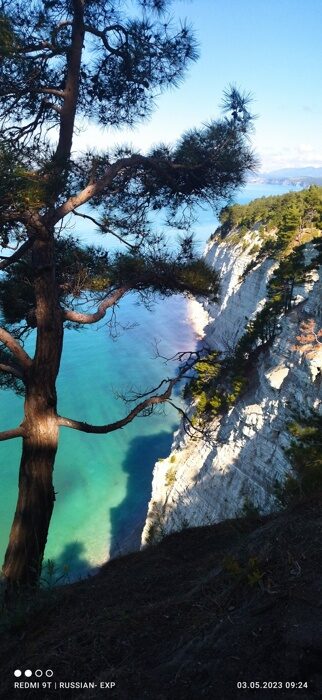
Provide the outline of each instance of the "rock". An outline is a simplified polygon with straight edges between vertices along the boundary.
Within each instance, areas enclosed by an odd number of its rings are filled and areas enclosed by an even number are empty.
[[[288,367],[281,365],[275,368],[265,373],[265,375],[271,386],[276,389],[280,389],[282,385],[290,370]]]
[[[240,514],[245,502],[253,504],[264,514],[277,508],[276,484],[284,481],[291,468],[287,453],[291,438],[287,426],[297,411],[322,410],[322,368],[322,348],[317,347],[313,353],[300,352],[297,339],[301,322],[313,318],[321,328],[321,275],[314,271],[310,281],[297,290],[298,296],[292,312],[280,319],[278,335],[269,350],[260,355],[253,373],[254,378],[247,392],[221,420],[215,419],[208,425],[209,435],[192,439],[180,428],[175,435],[172,449],[176,452],[176,471],[168,487],[166,477],[170,464],[169,459],[156,464],[153,475],[152,494],[142,538],[143,545],[151,540],[151,532],[156,540],[172,531],[185,527],[214,523]],[[243,275],[251,260],[250,250],[259,236],[255,230],[246,235],[247,248],[229,244],[229,235],[221,242],[211,242],[206,251],[206,260],[219,272],[221,296],[218,304],[204,303],[208,315],[204,338],[211,348],[230,353],[243,333],[247,323],[265,303],[267,284],[277,264],[268,258]]]

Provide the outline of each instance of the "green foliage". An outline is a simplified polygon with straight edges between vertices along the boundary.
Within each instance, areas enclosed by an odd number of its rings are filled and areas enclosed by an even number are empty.
[[[62,567],[58,566],[54,560],[49,559],[42,563],[42,571],[40,581],[40,585],[44,588],[51,588],[59,584],[61,585],[69,581],[69,566],[65,565]]]
[[[9,56],[14,49],[15,45],[15,36],[13,28],[8,18],[1,12],[0,15],[0,56]]]
[[[38,208],[42,207],[45,200],[46,185],[43,175],[34,171],[37,160],[40,166],[44,160],[26,146],[22,150],[2,136],[0,130],[0,244],[5,247],[8,243],[16,238],[19,242],[24,236],[24,227],[19,220],[25,209]],[[0,126],[1,124],[1,102],[0,104]],[[12,216],[15,211],[17,216]]]
[[[224,558],[223,564],[225,571],[242,584],[246,584],[251,586],[260,585],[264,575],[261,565],[257,558],[258,557],[251,557],[245,562],[239,562],[234,556],[229,555]]]
[[[253,502],[247,497],[244,500],[243,505],[241,509],[241,517],[249,518],[251,519],[258,518],[260,514],[260,512],[258,506],[255,506]]]
[[[211,352],[203,359],[197,362],[195,366],[195,369],[198,374],[198,380],[195,380],[195,385],[197,389],[201,386],[206,382],[207,383],[217,379],[220,369],[220,365],[218,359],[218,352]]]
[[[73,138],[83,119],[105,126],[131,127],[149,117],[156,97],[165,89],[178,85],[197,53],[194,35],[184,22],[176,26],[169,15],[173,0],[33,0],[29,4],[18,0],[4,0],[0,10],[0,243],[7,249],[1,262],[0,289],[1,318],[22,344],[31,327],[36,329],[34,359],[22,362],[27,402],[25,426],[32,425],[47,412],[56,415],[56,381],[61,359],[64,322],[95,322],[128,292],[135,291],[140,301],[148,302],[156,292],[164,296],[175,293],[203,295],[216,299],[219,284],[215,273],[194,253],[192,237],[187,232],[193,221],[193,207],[207,203],[216,207],[223,197],[228,198],[243,182],[256,163],[248,138],[252,124],[248,98],[232,86],[225,92],[222,117],[184,134],[175,146],[161,144],[144,154],[125,145],[80,155],[73,151]],[[32,581],[39,575],[31,563],[42,558],[51,511],[36,527],[32,512],[22,528],[17,508],[13,529],[17,552],[24,552],[17,567],[11,554],[5,576]],[[72,230],[78,216],[95,224],[102,235],[117,239],[117,252],[110,255],[98,247],[82,246]],[[19,479],[20,498],[31,501],[34,511],[41,507],[36,470],[32,478]],[[168,251],[164,226],[186,232],[177,254]],[[31,474],[35,456],[39,446],[24,458],[22,467]],[[70,310],[98,310],[92,316],[65,314],[66,305]],[[51,561],[47,566],[48,582],[55,578],[55,565]],[[162,512],[152,534],[155,539],[162,531]],[[146,398],[142,415],[153,411],[154,402]],[[52,487],[48,478],[44,495],[51,503]],[[173,383],[169,383],[169,391],[159,395],[160,402],[168,399]],[[51,455],[42,454],[52,472]],[[13,360],[22,356],[12,344]],[[134,409],[120,425],[137,415]],[[28,537],[28,551],[20,542]],[[14,366],[10,367],[14,376],[20,373]],[[154,216],[161,210],[164,218]]]
[[[218,382],[222,369],[218,352],[211,352],[204,358],[196,363],[195,368],[196,375],[186,387],[185,392],[186,396],[191,396],[197,401],[197,411],[198,417],[206,413],[215,416],[219,414],[223,406],[224,396],[218,389]]]
[[[264,575],[264,573],[261,569],[261,565],[256,557],[252,557],[248,559],[247,574],[247,580],[250,586],[260,585]]]
[[[79,297],[84,290],[106,289],[111,282],[110,269],[106,252],[93,246],[82,247],[76,239],[58,238],[55,247],[58,292],[62,303],[68,296]],[[36,323],[32,312],[35,306],[33,286],[33,274],[31,253],[29,252],[23,259],[11,265],[10,270],[5,270],[0,280],[0,303],[5,322],[9,325],[17,324],[24,319],[31,328]]]
[[[151,505],[150,518],[150,522],[148,528],[148,532],[146,537],[146,541],[147,545],[151,545],[155,544],[163,539],[165,535],[164,520],[163,506],[162,506],[154,500]]]
[[[203,259],[185,260],[180,256],[169,255],[165,257],[149,255],[141,256],[120,253],[110,256],[102,249],[91,246],[81,246],[78,241],[62,237],[57,239],[55,249],[58,290],[61,302],[66,302],[70,297],[79,298],[84,292],[103,292],[121,285],[125,285],[134,290],[154,293],[158,292],[166,296],[176,292],[201,295],[216,299],[218,287],[218,279],[216,273],[207,266]],[[0,280],[0,303],[5,321],[9,326],[25,320],[31,328],[35,323],[33,312],[35,304],[33,286],[33,276],[31,256],[29,252],[24,259],[12,265],[9,272],[5,270]]]
[[[20,378],[8,373],[4,371],[0,371],[0,388],[13,390],[17,395],[24,396],[25,388],[24,384]],[[0,348],[0,363],[3,367],[8,366],[12,366],[13,363],[11,354],[1,347]]]
[[[307,229],[311,230],[314,236],[314,228],[322,228],[322,187],[312,185],[307,189],[296,192],[291,192],[278,196],[261,197],[245,205],[231,205],[223,208],[220,215],[221,231],[222,238],[233,230],[233,240],[237,238],[241,239],[246,231],[258,227],[258,233],[264,242],[267,233],[274,231],[274,236],[271,240],[267,252],[274,255],[281,256],[290,243],[294,243],[297,235],[300,243],[303,231]]]
[[[79,106],[81,113],[103,124],[132,124],[150,114],[156,94],[170,85],[178,84],[184,75],[188,63],[197,59],[196,43],[190,30],[184,23],[177,28],[168,23],[166,13],[170,4],[167,0],[155,2],[144,2],[144,13],[140,12],[140,2],[132,5],[127,17],[120,8],[118,2],[103,2],[92,0],[84,4],[84,18],[86,26],[97,28],[113,27],[107,34],[106,48],[104,52],[101,37],[89,31],[85,32],[84,42],[87,60],[82,66],[82,81]],[[73,4],[60,0],[53,2],[36,0],[31,5],[8,0],[0,17],[0,97],[6,97],[13,120],[20,119],[23,111],[28,119],[40,111],[42,98],[41,87],[47,84],[60,86],[70,43]],[[33,90],[31,94],[23,89],[16,99],[17,86],[33,78]],[[31,45],[37,46],[31,63],[26,47]],[[41,113],[41,119],[50,120],[50,111],[45,116]],[[46,51],[46,41],[50,50]]]
[[[236,558],[230,555],[229,555],[224,558],[223,564],[224,568],[227,572],[235,577],[239,577],[242,573],[242,569],[240,564]]]
[[[322,416],[313,411],[310,416],[303,418],[300,417],[292,422],[288,427],[289,431],[293,438],[291,445],[287,452],[293,469],[293,474],[288,476],[284,483],[276,485],[276,496],[283,506],[287,505],[302,496],[308,496],[322,491]]]
[[[109,152],[89,153],[73,159],[69,152],[63,155],[48,142],[45,129],[60,125],[73,35],[71,29],[75,6],[65,0],[55,3],[37,0],[30,5],[8,0],[0,15],[0,237],[4,246],[20,243],[31,235],[31,214],[35,213],[50,227],[54,211],[82,188],[103,178],[110,167],[122,160],[122,167],[117,167],[111,183],[97,192],[88,206],[101,209],[96,223],[104,235],[114,235],[131,253],[119,253],[108,259],[100,248],[84,247],[70,233],[64,238],[56,232],[56,264],[58,292],[61,303],[77,298],[79,304],[88,300],[88,292],[93,292],[95,301],[119,284],[131,287],[134,291],[167,294],[179,292],[216,297],[219,286],[215,275],[194,253],[192,236],[187,234],[194,205],[203,201],[216,203],[239,186],[255,161],[247,139],[252,120],[248,107],[248,98],[232,87],[225,93],[224,116],[198,129],[193,129],[183,135],[175,147],[159,144],[145,157],[127,147],[116,147]],[[147,0],[134,2],[126,18],[126,6],[121,13],[118,1],[102,2],[93,0],[84,3],[84,50],[79,77],[79,92],[76,110],[78,117],[83,114],[103,124],[132,125],[149,115],[156,94],[181,80],[189,63],[196,59],[196,44],[192,32],[183,23],[177,30],[168,20],[169,1],[165,0]],[[35,325],[32,258],[29,254],[0,279],[0,301],[5,321],[9,326],[26,320],[29,327]],[[150,212],[165,210],[168,224],[186,231],[178,255],[169,255],[163,231],[158,231]],[[73,112],[69,117],[75,129]]]
[[[261,249],[261,246],[259,244],[255,244],[250,248],[249,253],[249,255],[254,256],[252,255],[256,255]]]
[[[280,260],[278,267],[275,270],[268,283],[267,290],[267,300],[263,308],[257,314],[255,318],[248,322],[245,333],[239,341],[236,352],[240,356],[247,358],[251,352],[261,345],[263,346],[272,341],[276,334],[278,319],[282,313],[287,313],[292,307],[293,294],[294,286],[305,282],[312,267],[311,265],[306,266],[304,255],[305,246],[299,246],[292,251],[288,256]]]
[[[176,468],[172,466],[167,471],[165,477],[165,484],[166,488],[170,488],[174,485],[176,478]]]
[[[322,490],[322,416],[313,413],[309,418],[298,421],[294,421],[289,427],[289,431],[294,438],[289,453],[293,468],[298,478],[298,485],[299,491],[303,494],[307,494]]]

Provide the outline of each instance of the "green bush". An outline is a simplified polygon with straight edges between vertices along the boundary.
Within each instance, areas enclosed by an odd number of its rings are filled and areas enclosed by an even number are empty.
[[[241,509],[241,516],[247,518],[252,519],[257,518],[260,516],[260,512],[258,506],[256,506],[247,496],[244,500],[244,501],[243,505]]]
[[[285,247],[295,236],[303,228],[321,227],[322,217],[322,187],[313,185],[307,189],[296,192],[290,192],[283,195],[258,198],[245,205],[232,205],[224,207],[220,214],[221,234],[224,238],[230,230],[234,230],[234,239],[242,239],[246,231],[259,224],[259,232],[262,237],[269,230],[277,229],[277,238],[280,239],[280,244]]]
[[[314,412],[310,416],[305,418],[299,418],[291,423],[287,428],[293,437],[290,448],[287,451],[293,470],[293,474],[288,476],[283,484],[276,484],[275,491],[276,496],[280,503],[285,506],[302,496],[308,496],[318,492],[322,492],[322,416]]]
[[[249,251],[249,255],[255,255],[261,250],[261,246],[258,244],[254,244]]]
[[[174,485],[176,478],[176,471],[177,471],[175,467],[170,467],[166,473],[165,480],[165,486],[168,488],[172,487]]]

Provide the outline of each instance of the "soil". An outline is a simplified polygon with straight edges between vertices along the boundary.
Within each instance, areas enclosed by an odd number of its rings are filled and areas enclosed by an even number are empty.
[[[0,698],[85,699],[109,697],[121,700],[195,700],[202,698],[221,700],[249,699],[256,700],[282,698],[308,700],[322,697],[322,494],[273,516],[232,520],[213,526],[184,530],[141,552],[124,556],[105,564],[97,575],[79,582],[32,595],[25,593],[3,609],[0,642],[2,664]],[[52,688],[14,689],[14,682],[51,682]],[[14,678],[13,669],[33,669],[33,678]],[[97,688],[60,687],[61,683],[97,683]],[[53,669],[53,678],[35,678],[35,669]],[[112,688],[103,684],[116,683]]]

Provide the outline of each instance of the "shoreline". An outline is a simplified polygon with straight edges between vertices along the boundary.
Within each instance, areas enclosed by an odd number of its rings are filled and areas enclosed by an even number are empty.
[[[197,340],[201,340],[205,338],[207,334],[206,331],[208,325],[211,319],[210,315],[203,305],[202,301],[200,301],[196,298],[192,298],[188,300],[187,319],[196,335]]]

